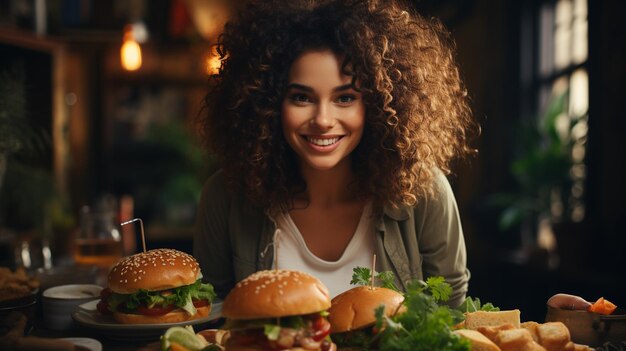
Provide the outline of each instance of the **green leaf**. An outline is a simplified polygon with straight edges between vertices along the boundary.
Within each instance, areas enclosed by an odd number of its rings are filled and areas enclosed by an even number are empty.
[[[371,280],[371,274],[370,269],[362,267],[354,267],[353,270],[352,280],[350,282],[351,285],[369,285]]]
[[[381,272],[376,275],[376,279],[380,282],[380,286],[396,291],[400,291],[399,290],[395,284],[395,276],[393,272],[389,271],[384,271],[382,272]]]
[[[193,304],[193,302],[191,296],[188,294],[186,294],[186,297],[182,306],[177,306],[184,310],[190,315],[195,315],[197,312],[197,310]]]
[[[141,289],[137,292],[132,294],[119,294],[113,293],[109,299],[109,309],[115,310],[118,305],[124,304],[126,308],[132,310],[137,309],[140,305],[144,305],[148,307],[152,307],[156,305],[174,305],[179,308],[186,310],[189,314],[196,314],[196,309],[193,305],[193,299],[206,299],[212,302],[216,295],[211,284],[203,284],[200,279],[193,284],[176,288],[171,290],[171,295],[163,296],[160,291],[149,291]]]
[[[457,309],[463,313],[467,312],[486,311],[499,311],[500,309],[491,303],[486,303],[482,306],[479,298],[473,298],[468,296],[464,301]]]
[[[452,289],[450,285],[446,282],[444,278],[440,276],[432,277],[427,278],[426,283],[430,292],[430,293],[437,302],[443,302],[447,301],[452,293]]]
[[[452,333],[452,326],[462,319],[462,315],[460,311],[450,309],[448,306],[439,306],[433,294],[443,299],[448,292],[447,285],[442,277],[433,277],[425,282],[416,280],[408,283],[404,303],[406,307],[406,312],[390,317],[385,317],[382,306],[375,310],[377,321],[376,325],[382,331],[378,334],[379,349],[385,351],[417,351],[438,350],[465,351],[470,350],[469,342]]]
[[[372,274],[370,269],[363,267],[354,267],[353,270],[352,280],[350,282],[351,285],[356,285],[365,286],[371,284]],[[399,292],[399,290],[395,284],[395,276],[393,272],[389,271],[384,271],[379,273],[374,272],[375,277],[374,282],[374,286],[380,286],[394,290]]]
[[[269,340],[273,340],[274,341],[278,339],[281,328],[280,326],[271,324],[265,324],[264,327],[264,333],[267,337]]]
[[[515,225],[521,222],[521,221],[524,216],[522,208],[510,206],[505,209],[501,214],[499,222],[499,228],[503,230],[507,230],[511,228]]]

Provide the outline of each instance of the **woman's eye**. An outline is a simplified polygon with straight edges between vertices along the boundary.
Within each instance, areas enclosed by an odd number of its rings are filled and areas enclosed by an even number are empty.
[[[342,95],[337,100],[339,103],[343,104],[347,104],[353,102],[355,99],[356,101],[356,96],[352,95]]]
[[[290,96],[290,99],[295,102],[309,102],[309,97],[304,94],[294,94]]]

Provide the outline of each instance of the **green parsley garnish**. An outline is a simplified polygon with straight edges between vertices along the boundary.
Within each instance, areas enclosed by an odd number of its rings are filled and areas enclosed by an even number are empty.
[[[488,311],[500,311],[500,309],[489,302],[482,305],[479,298],[473,298],[468,296],[464,301],[457,309],[465,313],[465,312]]]
[[[351,285],[358,285],[365,286],[371,284],[372,277],[371,270],[367,268],[363,267],[355,267],[353,270],[352,280],[350,282]],[[377,274],[375,271],[374,284],[375,286],[379,286],[391,289],[396,291],[400,291],[395,284],[395,277],[392,271],[384,271]]]
[[[381,331],[376,336],[379,341],[379,349],[383,351],[418,351],[435,350],[466,351],[470,350],[470,342],[452,333],[452,327],[464,318],[461,312],[439,303],[447,301],[452,291],[451,287],[445,281],[442,277],[430,277],[425,282],[417,280],[408,283],[404,303],[406,311],[391,317],[385,316],[383,306],[376,309],[376,327]]]

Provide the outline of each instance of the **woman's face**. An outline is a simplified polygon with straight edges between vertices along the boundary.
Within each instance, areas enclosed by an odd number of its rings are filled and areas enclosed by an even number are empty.
[[[309,167],[315,170],[329,170],[341,165],[349,165],[349,154],[356,148],[362,136],[365,122],[365,109],[361,94],[353,89],[351,85],[352,77],[341,73],[342,58],[327,49],[319,49],[305,52],[294,61],[289,72],[287,92],[282,103],[282,125],[285,138],[300,159],[301,167]]]

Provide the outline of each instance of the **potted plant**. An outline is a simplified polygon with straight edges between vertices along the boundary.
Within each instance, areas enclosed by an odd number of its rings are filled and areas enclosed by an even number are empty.
[[[584,120],[586,116],[572,118],[566,115],[567,111],[568,92],[553,96],[543,116],[537,121],[528,122],[519,128],[518,140],[519,154],[510,164],[510,171],[517,185],[513,191],[494,194],[489,197],[489,203],[500,208],[499,226],[500,230],[509,230],[517,226],[520,230],[522,244],[522,248],[531,248],[537,245],[538,226],[542,223],[550,225],[561,220],[568,211],[568,198],[572,184],[570,173],[573,165],[572,154],[573,139],[571,131],[577,123]],[[561,122],[567,121],[566,126]]]

